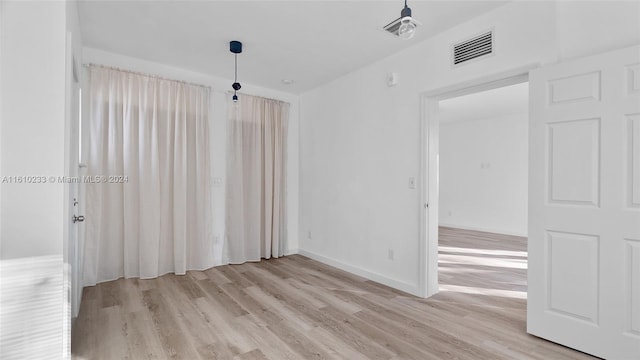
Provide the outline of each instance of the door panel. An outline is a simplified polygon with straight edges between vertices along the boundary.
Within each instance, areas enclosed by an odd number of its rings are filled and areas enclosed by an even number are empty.
[[[527,325],[529,333],[597,356],[612,359],[640,359],[640,98],[640,47],[636,46],[599,55],[552,65],[533,71],[530,75],[530,134],[529,283]]]
[[[631,335],[640,336],[640,240],[636,239],[627,239],[627,257],[629,266],[628,273],[630,275],[629,292],[629,306],[627,307],[629,314],[628,319],[627,330]]]
[[[598,292],[599,286],[598,275],[599,271],[598,256],[599,236],[547,231],[546,246],[549,250],[548,255],[549,259],[545,272],[548,278],[548,300],[549,310],[562,315],[594,324],[598,324]]]
[[[640,92],[640,64],[632,64],[627,66],[627,83],[628,85],[627,90],[629,94],[636,93]]]
[[[548,131],[549,175],[549,202],[579,205],[599,206],[599,158],[600,118],[594,118],[553,123],[547,125]]]
[[[629,160],[628,167],[629,181],[627,197],[629,206],[633,208],[640,208],[640,154],[640,128],[640,114],[628,115],[629,138],[628,145],[628,154]]]
[[[569,77],[552,80],[548,82],[550,105],[562,105],[569,102],[578,102],[585,101],[600,100],[600,95],[601,91],[600,84],[600,71],[590,72],[590,73],[574,75]]]

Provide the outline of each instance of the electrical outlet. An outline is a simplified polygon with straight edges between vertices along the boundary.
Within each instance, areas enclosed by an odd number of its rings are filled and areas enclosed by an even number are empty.
[[[221,187],[223,181],[221,177],[214,177],[211,182],[213,187]]]
[[[388,259],[390,260],[394,260],[394,250],[392,249],[388,249]]]

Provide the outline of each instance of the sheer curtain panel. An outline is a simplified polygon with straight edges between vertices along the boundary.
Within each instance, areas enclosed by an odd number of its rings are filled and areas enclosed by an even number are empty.
[[[91,181],[87,186],[86,240],[84,258],[84,286],[124,277],[153,278],[166,273],[184,274],[187,270],[213,267],[213,239],[211,227],[210,168],[208,121],[210,90],[204,87],[97,66],[90,66],[90,113],[88,121],[88,171]]]
[[[284,253],[286,242],[287,227],[286,220],[287,133],[289,112],[289,104],[274,100],[249,96],[243,94],[238,102],[229,104],[226,209],[226,246],[229,262],[235,264],[250,261],[258,261],[262,258],[281,257]]]

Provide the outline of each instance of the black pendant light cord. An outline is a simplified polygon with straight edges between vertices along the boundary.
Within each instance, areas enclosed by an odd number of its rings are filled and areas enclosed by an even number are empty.
[[[405,0],[405,5],[401,12],[401,18],[410,17],[411,17],[411,10],[408,6],[407,4],[407,0]]]
[[[232,85],[233,91],[234,89],[233,101],[236,102],[238,101],[237,91],[241,89],[241,85],[237,82],[238,76],[238,68],[237,55],[242,52],[242,43],[238,41],[230,41],[230,50],[234,55],[234,66],[235,64],[234,73],[234,82]]]

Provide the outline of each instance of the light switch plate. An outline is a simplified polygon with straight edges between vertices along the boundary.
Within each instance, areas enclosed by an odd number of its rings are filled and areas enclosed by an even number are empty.
[[[414,177],[410,177],[409,180],[408,185],[410,189],[416,189],[416,178]]]

